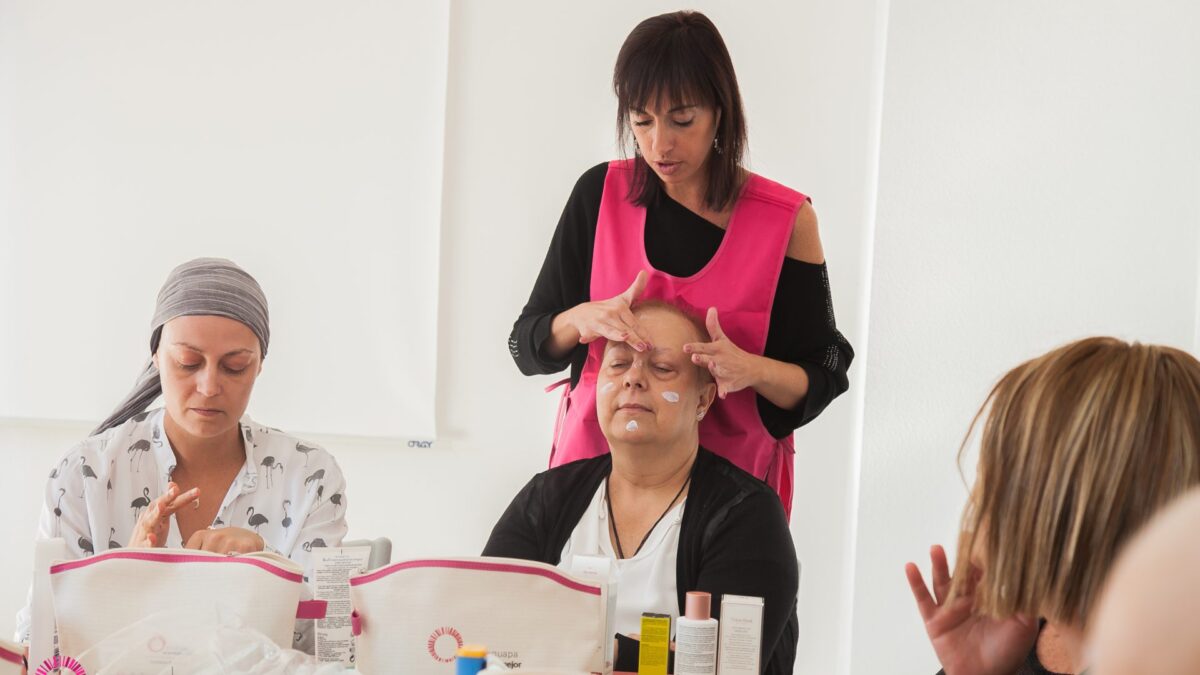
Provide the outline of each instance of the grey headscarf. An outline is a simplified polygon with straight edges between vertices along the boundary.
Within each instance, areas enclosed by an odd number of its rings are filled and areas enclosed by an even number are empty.
[[[177,266],[171,273],[158,294],[156,309],[151,324],[150,350],[152,355],[157,351],[163,325],[174,318],[193,315],[215,315],[237,320],[251,329],[257,337],[264,357],[269,343],[269,315],[267,301],[257,281],[233,262],[217,258],[198,258]],[[94,435],[121,424],[145,410],[162,392],[158,369],[149,360],[132,391],[105,421],[93,431]]]

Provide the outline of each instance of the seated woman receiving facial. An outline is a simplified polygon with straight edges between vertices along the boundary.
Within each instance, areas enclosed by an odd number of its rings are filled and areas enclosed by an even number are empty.
[[[612,453],[560,466],[535,476],[515,498],[493,530],[483,555],[535,560],[569,569],[575,555],[615,558],[620,575],[615,623],[618,635],[617,670],[637,670],[637,642],[627,637],[638,632],[643,611],[680,616],[687,590],[711,592],[715,616],[723,593],[764,597],[762,660],[765,673],[792,673],[798,634],[796,607],[798,576],[796,555],[780,499],[767,485],[698,445],[698,426],[715,399],[716,388],[707,370],[692,364],[682,346],[705,339],[706,330],[699,320],[672,305],[650,301],[632,308],[655,348],[637,353],[623,343],[608,343],[597,375],[596,415]]]
[[[905,569],[932,646],[947,675],[1078,673],[1088,667],[1082,636],[1093,615],[1102,585],[1120,550],[1140,526],[1173,499],[1200,480],[1200,362],[1185,352],[1166,347],[1126,343],[1112,338],[1091,338],[1072,343],[1021,365],[1004,376],[991,392],[980,444],[977,479],[965,513],[953,578],[941,547],[932,548],[932,596],[914,564]]]
[[[266,298],[256,281],[234,263],[217,259],[197,259],[176,267],[160,291],[150,339],[151,360],[131,394],[93,434],[67,452],[51,471],[37,537],[64,538],[73,556],[80,557],[119,547],[170,547],[229,553],[272,550],[304,565],[312,547],[338,546],[347,530],[345,483],[335,460],[321,448],[254,421],[244,414],[263,364],[270,338]],[[18,639],[26,640],[30,619],[27,607],[18,618]],[[161,393],[165,407],[145,411]]]

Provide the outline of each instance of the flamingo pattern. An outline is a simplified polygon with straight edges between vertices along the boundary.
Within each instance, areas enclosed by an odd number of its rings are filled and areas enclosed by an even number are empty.
[[[54,468],[49,475],[49,479],[57,479],[61,470],[66,468],[70,459],[64,457],[61,461],[59,465]]]
[[[292,521],[288,513],[288,509],[291,504],[291,500],[284,500],[283,505],[283,517],[280,522],[284,529],[285,535],[290,528]]]
[[[283,462],[277,462],[274,456],[267,455],[269,456],[264,457],[260,464],[267,472],[265,483],[267,489],[272,489],[272,477],[275,470],[278,470],[282,475],[284,471],[284,466]]]
[[[81,489],[80,498],[83,498],[86,491],[86,479],[90,478],[95,480],[98,479],[97,475],[91,467],[86,464],[86,457],[80,455],[80,469],[81,475],[85,480],[83,481],[84,485],[84,490]]]
[[[132,471],[135,456],[137,460],[137,472],[140,473],[141,459],[142,455],[150,451],[151,447],[150,441],[144,439],[140,439],[127,448],[127,453],[131,455],[130,460],[130,468]]]
[[[61,505],[62,499],[66,492],[66,488],[59,488],[58,491],[59,494],[57,502],[53,510],[58,528],[61,529],[61,518],[62,514]]]
[[[148,487],[143,488],[143,496],[133,500],[129,506],[134,510],[134,515],[135,521],[140,515],[141,510],[148,507],[151,502],[149,495],[150,491]]]
[[[301,443],[297,443],[295,447],[296,451],[301,453],[305,456],[305,461],[304,466],[307,467],[308,465],[309,454],[317,450],[317,448],[305,445]]]
[[[256,513],[255,508],[252,506],[247,509],[248,523],[255,531],[257,533],[260,527],[269,523],[269,519],[261,513]]]

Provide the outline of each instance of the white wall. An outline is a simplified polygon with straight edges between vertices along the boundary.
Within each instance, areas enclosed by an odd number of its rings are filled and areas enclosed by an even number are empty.
[[[737,66],[750,120],[752,169],[813,195],[820,216],[840,326],[857,350],[850,392],[798,435],[793,534],[803,563],[799,674],[936,671],[903,579],[902,563],[923,556],[929,542],[950,543],[965,492],[953,462],[958,440],[992,380],[1018,361],[1071,337],[1102,331],[1196,347],[1200,278],[1200,158],[1197,53],[1183,38],[1197,33],[1197,11],[1184,2],[1154,4],[1138,13],[1107,4],[1005,7],[906,0],[805,1],[696,3],[722,30]],[[617,48],[637,20],[675,6],[626,0],[599,4],[451,2],[442,209],[441,240],[436,409],[439,439],[429,450],[362,438],[315,437],[334,451],[350,481],[351,537],[390,535],[397,557],[477,553],[497,515],[528,476],[545,466],[556,398],[540,390],[555,377],[522,378],[504,345],[510,326],[526,297],[571,186],[583,170],[614,155],[611,69]],[[21,546],[31,534],[45,474],[59,454],[88,430],[85,425],[0,424],[0,488],[9,516],[0,521],[0,539],[14,547],[0,562],[0,633],[23,598],[28,576]],[[17,330],[21,319],[3,316],[0,330]],[[0,191],[12,168],[0,157]],[[19,253],[0,240],[0,261]]]
[[[852,673],[931,673],[937,669],[902,573],[905,561],[919,561],[926,570],[931,543],[952,545],[966,491],[954,458],[970,418],[998,376],[1019,362],[1075,337],[1104,333],[1196,349],[1197,235],[1200,227],[1200,70],[1200,8],[1185,2],[945,2],[897,0],[890,6],[874,257],[855,585]]]
[[[0,156],[8,167],[0,200],[0,235],[13,253],[0,264],[0,316],[19,316],[21,330],[0,331],[0,351],[25,357],[0,360],[0,417],[95,421],[105,419],[147,357],[147,328],[157,290],[172,267],[197,256],[225,256],[252,270],[270,299],[273,335],[268,366],[288,375],[262,381],[250,414],[296,431],[416,438],[433,437],[436,336],[439,219],[449,0],[406,5],[382,0],[360,0],[351,6],[317,0],[216,0],[204,3],[149,0],[50,3],[12,0],[0,4]],[[330,345],[346,346],[372,367],[355,370],[322,366],[342,358]],[[327,406],[321,394],[354,390],[361,395],[357,406]],[[428,355],[426,359],[395,359],[395,351]]]

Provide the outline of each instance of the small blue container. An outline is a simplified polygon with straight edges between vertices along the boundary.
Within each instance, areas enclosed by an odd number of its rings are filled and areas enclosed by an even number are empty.
[[[464,645],[457,650],[456,659],[456,675],[475,675],[486,668],[486,659],[487,651],[485,647],[474,645]]]

